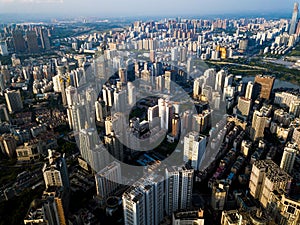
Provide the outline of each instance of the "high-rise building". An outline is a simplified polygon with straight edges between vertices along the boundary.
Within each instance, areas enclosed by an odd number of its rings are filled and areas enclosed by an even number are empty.
[[[165,89],[165,76],[163,75],[159,75],[161,76],[157,76],[155,79],[156,85],[156,90],[160,91],[164,91]]]
[[[22,30],[18,30],[20,29],[13,31],[12,33],[13,41],[16,54],[17,53],[21,53],[26,51],[25,41],[24,39]]]
[[[214,210],[223,210],[226,204],[227,199],[230,185],[224,180],[218,180],[216,181],[215,181],[212,187],[211,205]]]
[[[247,51],[248,47],[248,41],[249,43],[248,39],[242,39],[244,40],[240,40],[239,45],[239,50],[243,52]]]
[[[166,117],[166,103],[164,99],[163,98],[159,98],[161,99],[158,99],[159,115],[161,121],[160,125],[161,123],[161,128],[166,129],[168,129],[168,124],[167,126],[165,125],[169,122],[168,121]]]
[[[275,80],[275,77],[269,76],[257,75],[255,78],[255,84],[260,91],[260,98],[262,98],[268,100],[270,99],[271,94]]]
[[[229,86],[225,86],[223,92],[223,101],[227,101],[226,100],[234,97],[235,91],[235,87],[230,85]]]
[[[104,143],[107,148],[108,152],[115,158],[120,161],[123,161],[124,157],[123,150],[124,152],[124,149],[123,144],[119,141],[119,137],[113,132],[111,132],[111,133],[105,136],[104,137]]]
[[[102,93],[103,97],[103,99],[105,102],[106,106],[112,107],[114,103],[114,95],[115,89],[111,87],[109,87],[105,85],[103,85]]]
[[[11,158],[15,156],[17,144],[17,142],[14,136],[10,134],[3,134],[0,139],[0,147],[3,153],[7,155],[7,156]]]
[[[91,150],[95,148],[97,144],[98,139],[98,135],[96,130],[93,128],[90,128],[86,129],[81,129],[79,134],[79,138],[80,152],[82,157],[89,163],[93,162],[90,154]]]
[[[224,83],[224,87],[231,86],[233,82],[234,76],[231,74],[230,74],[226,76],[225,79]]]
[[[151,62],[155,62],[155,50],[150,50],[150,60]]]
[[[254,85],[252,81],[249,81],[247,84],[245,98],[250,99],[252,99],[253,95],[253,87]]]
[[[1,104],[0,107],[0,122],[8,121],[8,122],[10,121],[9,116],[7,110],[7,108],[5,104]]]
[[[40,38],[42,46],[42,48],[46,51],[50,50],[51,46],[50,45],[50,40],[48,36],[48,33],[46,29],[40,29],[39,35],[40,33]]]
[[[180,116],[178,114],[174,114],[174,115],[172,119],[172,136],[176,139],[178,139],[180,134],[181,128]]]
[[[251,106],[251,100],[243,97],[239,97],[238,99],[238,103],[237,107],[238,111],[237,114],[244,118],[246,121],[248,117],[250,112]]]
[[[200,96],[202,92],[202,88],[204,81],[202,78],[197,78],[194,80],[193,93],[193,97],[196,99],[198,99]]]
[[[123,83],[127,83],[127,70],[123,68],[119,68],[119,77],[121,82]]]
[[[80,130],[85,128],[87,117],[86,119],[87,113],[85,105],[78,103],[75,105],[73,105],[67,109],[67,114],[70,128],[74,130],[79,132]]]
[[[254,141],[264,137],[264,132],[265,128],[269,125],[271,120],[267,112],[263,110],[259,110],[261,111],[256,110],[253,115],[252,124],[250,132],[250,135],[252,139]]]
[[[187,209],[189,208],[191,204],[193,184],[193,169],[188,169],[185,167],[180,168],[176,167],[170,167],[172,168],[168,168],[165,170],[166,176],[166,180],[165,181],[166,185],[165,196],[165,210],[167,214],[168,215],[170,215],[174,212],[181,209]]]
[[[192,130],[200,133],[205,131],[211,128],[211,119],[213,111],[211,110],[204,110],[201,114],[197,114],[193,115],[192,122]]]
[[[89,129],[84,129],[80,130],[79,135],[79,147],[80,153],[83,158],[90,166],[93,170],[93,171],[97,172],[101,170],[106,166],[109,161],[109,156],[107,151],[106,148],[99,143],[99,139],[97,131],[93,128],[87,128]]]
[[[62,79],[61,75],[57,75],[52,77],[53,85],[53,90],[56,92],[61,92],[61,84],[62,86],[61,79]]]
[[[294,128],[292,139],[293,143],[294,141],[299,147],[300,145],[300,127],[296,127],[298,128]]]
[[[131,106],[136,103],[136,89],[134,85],[130,82],[129,81],[127,85],[128,91],[128,104]]]
[[[215,88],[216,91],[222,92],[224,88],[224,85],[226,74],[224,70],[220,70],[216,75],[216,79]]]
[[[43,174],[46,187],[46,188],[51,187],[63,187],[67,190],[70,186],[69,183],[69,179],[67,167],[66,162],[64,156],[61,156],[61,154],[52,150],[48,150],[48,162],[44,164],[43,170]]]
[[[296,156],[299,151],[298,146],[299,145],[295,144],[288,143],[284,149],[283,155],[281,160],[280,167],[282,169],[288,173],[290,174],[292,171],[296,157]]]
[[[30,30],[26,32],[26,37],[28,52],[31,53],[37,53],[39,52],[39,48],[37,38],[36,32],[34,30]]]
[[[251,173],[249,186],[250,194],[256,199],[258,199],[265,209],[271,197],[271,193],[275,190],[279,190],[281,189],[289,193],[290,187],[292,181],[292,177],[283,170],[275,163],[271,160],[259,160],[254,162]]]
[[[183,159],[185,163],[189,163],[190,162],[193,169],[198,170],[199,170],[203,158],[204,158],[206,146],[206,136],[202,135],[201,135],[197,132],[194,131],[189,133],[184,137],[184,154]]]
[[[43,209],[44,217],[48,220],[49,224],[52,224],[67,225],[68,206],[69,204],[69,195],[67,191],[66,190],[65,192],[63,187],[48,187],[44,192],[42,197],[43,201]]]
[[[41,225],[66,225],[67,223],[65,213],[66,212],[63,207],[63,204],[62,193],[60,190],[56,190],[52,192],[45,192],[41,199],[35,199],[31,204],[27,214],[23,222],[27,225],[36,225],[34,224]]]
[[[5,56],[7,56],[9,54],[7,45],[6,41],[0,41],[0,55]]]
[[[23,109],[23,105],[21,97],[20,91],[10,90],[5,93],[5,97],[8,109],[10,113],[21,110]]]
[[[299,200],[295,199],[292,198],[285,193],[280,190],[271,193],[270,199],[269,202],[267,209],[268,212],[271,217],[274,218],[276,224],[281,225],[296,225],[300,224],[300,204]]]
[[[67,104],[69,108],[73,106],[73,105],[77,105],[78,101],[78,97],[77,90],[76,88],[72,86],[68,86],[65,90]]]
[[[291,109],[293,101],[297,106],[297,102],[299,101],[299,96],[297,94],[286,92],[276,92],[275,95],[274,104],[278,104],[282,107],[290,107],[290,111]]]
[[[106,117],[106,113],[105,102],[103,100],[99,100],[95,102],[96,119],[99,122],[104,122],[104,118]]]
[[[295,117],[299,117],[300,113],[300,100],[295,100],[291,102],[289,110],[289,113],[294,115]]]
[[[156,106],[150,107],[148,109],[148,121],[151,122],[155,119],[153,118],[158,118],[159,116],[159,109],[158,105],[154,105]]]
[[[299,5],[297,1],[296,3],[295,1],[294,6],[292,17],[290,24],[290,28],[289,33],[291,35],[295,34],[296,30],[296,26],[298,21],[298,17],[299,9],[298,10]]]
[[[116,191],[121,183],[122,183],[121,170],[120,163],[113,161],[112,163],[108,165],[97,173],[95,176],[96,184],[97,195],[100,200],[100,201],[104,202],[106,199],[108,197]]]
[[[125,112],[125,111],[127,107],[127,91],[125,90],[121,91],[115,91],[114,94],[114,105],[113,107],[116,112]]]
[[[167,93],[172,93],[173,89],[173,82],[171,81],[175,81],[175,76],[174,71],[165,71],[165,76],[164,74],[165,80],[165,89],[169,92]]]
[[[165,189],[163,177],[155,174],[149,175],[151,176],[144,177],[131,186],[122,196],[123,201],[124,217],[124,221],[126,225],[158,225],[162,221],[164,214],[164,197]]]

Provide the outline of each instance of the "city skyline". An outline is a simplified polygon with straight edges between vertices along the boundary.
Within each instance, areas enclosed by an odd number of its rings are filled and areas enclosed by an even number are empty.
[[[120,17],[163,16],[172,16],[205,15],[203,16],[219,14],[220,16],[228,14],[239,14],[243,13],[243,15],[251,14],[262,14],[267,13],[282,14],[286,14],[287,18],[291,16],[291,9],[296,1],[292,0],[285,1],[275,0],[265,0],[263,6],[259,0],[245,1],[241,4],[236,0],[223,1],[219,0],[215,0],[207,2],[191,0],[179,2],[175,4],[170,0],[161,1],[155,0],[147,5],[146,2],[135,0],[123,1],[117,0],[104,2],[92,0],[86,2],[76,1],[76,5],[72,0],[0,0],[0,15],[11,14],[31,14],[35,15],[44,14],[44,16],[88,16],[111,17]]]

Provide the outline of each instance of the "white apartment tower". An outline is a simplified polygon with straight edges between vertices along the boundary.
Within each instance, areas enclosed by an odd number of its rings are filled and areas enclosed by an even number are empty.
[[[283,155],[281,160],[280,167],[282,169],[288,173],[290,174],[292,171],[296,157],[297,154],[299,150],[297,144],[294,144],[288,143],[284,149]]]
[[[95,176],[97,194],[100,199],[101,200],[105,201],[105,199],[111,195],[116,190],[117,190],[119,186],[122,182],[121,172],[121,168],[120,163],[114,161],[108,165],[97,173]]]
[[[193,169],[198,170],[199,170],[203,158],[204,158],[206,146],[206,136],[202,135],[201,135],[197,132],[194,131],[189,133],[184,137],[184,154],[183,159],[185,163],[186,163],[190,162]]]
[[[164,185],[164,177],[156,174],[152,174],[152,175],[142,178],[134,184],[124,193],[122,197],[123,201],[124,217],[125,223],[127,225],[158,225],[162,220],[164,216],[164,194],[165,190]]]
[[[174,212],[181,209],[186,209],[190,207],[192,197],[193,181],[193,169],[188,169],[184,167],[180,168],[176,167],[166,168],[165,173],[166,175],[165,208],[167,214],[170,215]]]
[[[68,174],[67,167],[64,156],[62,157],[59,153],[52,150],[48,150],[48,158],[49,162],[44,164],[43,170],[43,174],[46,187],[46,188],[51,187],[60,187],[69,188],[69,179]]]

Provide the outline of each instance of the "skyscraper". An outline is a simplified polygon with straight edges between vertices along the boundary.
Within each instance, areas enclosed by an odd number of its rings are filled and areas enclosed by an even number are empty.
[[[176,139],[178,139],[181,129],[181,123],[180,116],[178,114],[174,114],[174,116],[172,120],[172,136]]]
[[[255,161],[252,168],[249,185],[250,193],[253,197],[259,200],[264,207],[266,207],[271,197],[271,193],[272,191],[281,189],[285,191],[289,192],[292,179],[292,177],[290,176],[275,163],[271,160],[262,160],[258,161]]]
[[[134,85],[130,82],[127,83],[128,93],[128,104],[131,106],[136,103],[136,89]]]
[[[223,210],[227,200],[229,189],[230,185],[224,180],[219,180],[215,182],[214,183],[212,188],[211,205],[214,210]]]
[[[32,30],[26,32],[26,38],[28,50],[29,53],[38,53],[39,51],[39,49],[37,39],[36,32]]]
[[[114,94],[114,98],[113,96],[114,102],[114,103],[113,107],[116,112],[125,112],[127,105],[127,91],[125,90],[121,90],[123,91],[115,91]]]
[[[76,88],[72,86],[68,86],[65,90],[67,104],[69,108],[78,103],[78,97],[77,90]]]
[[[247,84],[245,98],[250,99],[252,99],[253,95],[252,97],[253,91],[253,85],[254,85],[252,81],[249,81]]]
[[[122,196],[123,201],[124,217],[124,221],[126,225],[158,225],[162,221],[164,213],[164,207],[163,200],[165,191],[164,186],[163,176],[154,174],[149,176],[144,177],[131,186]]]
[[[221,92],[223,91],[224,85],[226,74],[224,70],[220,70],[216,75],[215,90]]]
[[[155,54],[156,56],[155,52],[156,54],[155,50],[150,50],[150,60],[151,62],[155,62]]]
[[[95,175],[96,185],[97,194],[101,201],[106,201],[104,200],[117,189],[122,181],[120,164],[115,161],[108,165],[100,171]]]
[[[20,53],[25,52],[26,48],[25,47],[25,41],[24,39],[22,30],[16,30],[12,32],[13,41],[15,50],[16,53]]]
[[[257,86],[256,88],[260,90],[260,98],[262,98],[268,100],[270,99],[270,97],[273,87],[275,81],[275,77],[269,76],[257,75],[255,78],[255,86]]]
[[[299,12],[298,7],[299,5],[296,1],[294,4],[294,7],[291,21],[290,26],[289,34],[291,35],[295,34],[297,22],[298,22],[298,14]]]
[[[239,97],[238,100],[238,104],[237,108],[238,110],[237,114],[243,118],[245,119],[243,120],[247,120],[248,117],[250,112],[251,106],[251,100],[243,97]]]
[[[52,224],[67,225],[68,205],[69,205],[69,195],[67,191],[66,190],[65,192],[63,187],[48,187],[44,192],[42,198],[44,202],[43,207],[43,212],[45,217],[49,222],[49,224]]]
[[[48,150],[48,158],[49,162],[44,164],[43,170],[43,174],[46,187],[46,188],[51,187],[63,187],[66,189],[68,189],[70,185],[69,184],[69,180],[66,162],[64,156],[61,156],[60,153],[56,152],[52,150]]]
[[[293,144],[289,143],[289,145],[288,143],[284,149],[283,155],[281,160],[280,167],[282,169],[288,173],[292,173],[291,172],[293,168],[297,153],[299,150],[297,144]]]
[[[97,138],[97,132],[94,128],[90,128],[88,129],[84,129],[80,130],[79,136],[80,152],[81,155],[85,160],[86,161],[91,164],[92,162],[91,155],[90,151],[95,148],[98,140]]]
[[[193,169],[188,169],[185,167],[180,168],[176,167],[172,167],[165,170],[166,176],[165,204],[165,208],[167,215],[171,215],[173,211],[174,212],[181,209],[188,209],[190,206],[192,197],[193,181]]]
[[[112,156],[120,161],[123,161],[124,157],[123,150],[124,152],[124,148],[123,145],[120,141],[118,136],[113,132],[111,132],[111,133],[105,136],[104,137],[104,142],[106,147],[108,151]]]
[[[254,141],[264,137],[264,132],[265,128],[269,125],[271,119],[270,118],[268,112],[267,112],[265,107],[263,107],[260,111],[256,110],[257,111],[254,111],[252,122],[252,126],[250,131],[250,135],[252,139]]]
[[[43,29],[40,29],[40,38],[42,46],[42,47],[45,51],[50,50],[50,41],[49,39],[47,30]]]
[[[127,83],[127,73],[126,69],[122,68],[119,68],[119,77],[121,82],[123,83]]]
[[[194,80],[193,91],[193,96],[195,99],[199,98],[202,92],[202,88],[204,81],[202,78],[197,78]]]
[[[6,41],[0,41],[0,55],[7,56],[9,54],[7,45]]]
[[[209,110],[205,110],[200,114],[194,114],[192,120],[192,127],[193,131],[200,132],[200,133],[205,131],[211,128],[211,121],[213,110],[211,110],[207,109]]]
[[[5,97],[8,109],[10,113],[23,109],[23,105],[21,97],[20,91],[10,90],[12,91],[8,91],[5,93]]]
[[[98,122],[104,122],[104,117],[105,119],[106,113],[105,102],[103,100],[99,100],[95,102],[96,118]]]
[[[194,131],[187,134],[184,138],[184,156],[183,160],[187,163],[190,162],[192,167],[196,170],[199,170],[202,160],[204,157],[206,146],[206,136],[201,135],[198,133]]]

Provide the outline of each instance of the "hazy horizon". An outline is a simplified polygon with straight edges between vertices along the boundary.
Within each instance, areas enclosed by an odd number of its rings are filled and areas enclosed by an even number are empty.
[[[283,14],[289,17],[292,13],[294,0],[263,0],[263,4],[261,0],[226,0],[228,1],[220,0],[187,0],[183,1],[169,0],[153,0],[148,2],[140,0],[130,0],[126,1],[116,0],[105,1],[101,0],[85,0],[87,1],[71,0],[0,0],[0,15],[12,14],[21,15],[42,15],[46,17],[53,16],[59,16],[76,17],[80,16],[103,17],[128,17],[159,16],[165,16],[212,15],[241,14],[241,16],[245,14],[268,14],[272,13]]]

